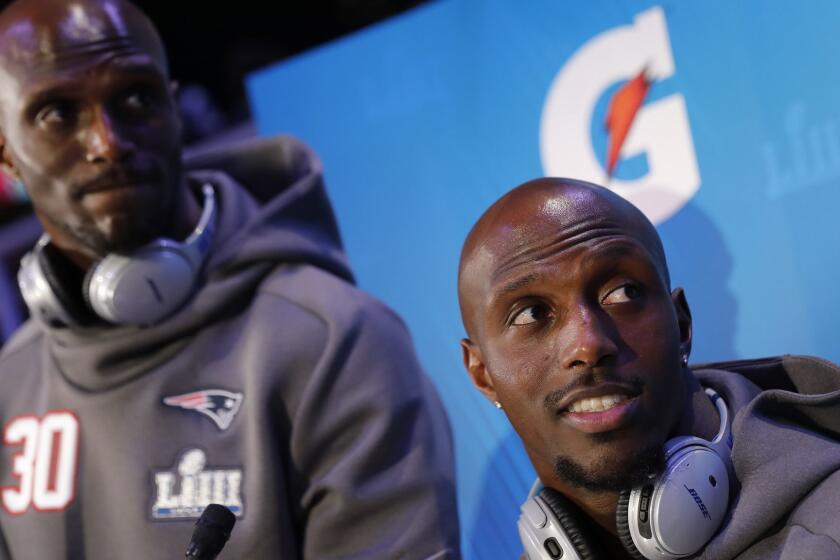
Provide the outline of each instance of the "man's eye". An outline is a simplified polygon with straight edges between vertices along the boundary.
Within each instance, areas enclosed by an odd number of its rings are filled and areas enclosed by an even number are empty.
[[[513,325],[521,326],[530,324],[544,320],[548,317],[549,311],[545,305],[533,305],[525,308],[516,314],[512,322]]]
[[[602,300],[602,304],[609,305],[629,302],[638,299],[641,295],[641,289],[632,284],[624,284],[610,291]]]
[[[150,105],[151,98],[147,93],[136,91],[128,94],[124,99],[124,104],[128,109],[135,110],[142,110],[146,108]]]
[[[59,103],[53,103],[46,106],[40,110],[37,116],[37,121],[43,125],[52,126],[60,126],[70,124],[75,116],[74,106],[70,103],[61,102]]]

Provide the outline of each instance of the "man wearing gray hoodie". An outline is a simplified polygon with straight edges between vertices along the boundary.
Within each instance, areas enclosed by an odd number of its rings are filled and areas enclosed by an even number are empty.
[[[211,501],[225,505],[239,518],[223,558],[459,558],[451,439],[446,417],[434,390],[421,371],[403,323],[388,309],[354,287],[322,181],[320,163],[308,149],[291,138],[267,140],[182,163],[177,116],[163,47],[151,22],[132,5],[121,0],[17,0],[0,14],[0,154],[6,171],[24,183],[46,234],[22,263],[19,281],[32,316],[0,353],[0,558],[175,558],[183,555],[195,520]]]
[[[840,369],[817,358],[789,357],[689,367],[693,324],[683,289],[672,289],[663,248],[655,228],[639,210],[610,190],[578,180],[546,178],[524,183],[501,198],[483,214],[464,242],[459,275],[459,300],[468,337],[462,341],[464,363],[475,386],[507,416],[523,442],[540,480],[522,507],[518,527],[528,559],[701,558],[707,560],[840,559]]]

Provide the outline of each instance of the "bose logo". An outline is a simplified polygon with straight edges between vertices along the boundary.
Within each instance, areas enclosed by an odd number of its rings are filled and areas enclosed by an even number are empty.
[[[637,14],[633,24],[608,30],[594,37],[581,46],[556,75],[547,94],[540,123],[540,147],[543,169],[547,176],[565,176],[604,184],[640,208],[654,224],[662,223],[686,204],[700,188],[700,177],[684,99],[681,94],[673,94],[653,102],[643,103],[648,86],[674,75],[675,70],[664,12],[659,6]],[[626,92],[619,91],[614,98],[608,118],[611,147],[606,166],[600,163],[593,147],[592,129],[595,106],[608,88],[627,80]],[[640,155],[646,159],[648,172],[640,178],[629,180],[610,178],[614,167],[620,176],[621,160]],[[605,123],[595,123],[603,128]]]
[[[695,502],[698,506],[704,517],[705,517],[711,521],[711,517],[705,505],[702,500],[697,493],[693,488],[688,488],[684,483],[684,486],[689,493],[693,498]]]

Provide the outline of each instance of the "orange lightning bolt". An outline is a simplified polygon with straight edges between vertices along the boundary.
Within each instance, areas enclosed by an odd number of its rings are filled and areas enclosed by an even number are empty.
[[[628,134],[639,108],[642,104],[651,84],[647,76],[646,69],[643,68],[641,72],[617,91],[611,100],[608,109],[605,124],[608,134],[607,168],[608,178],[612,178],[622,146]]]

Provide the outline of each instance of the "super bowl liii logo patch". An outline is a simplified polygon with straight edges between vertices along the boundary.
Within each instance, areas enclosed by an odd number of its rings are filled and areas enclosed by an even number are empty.
[[[173,470],[161,470],[154,473],[155,496],[151,508],[152,519],[169,519],[198,518],[206,506],[212,503],[224,505],[238,517],[243,515],[243,505],[241,495],[242,469],[226,468],[208,468],[206,464],[206,453],[198,448],[188,450],[182,453]]]

